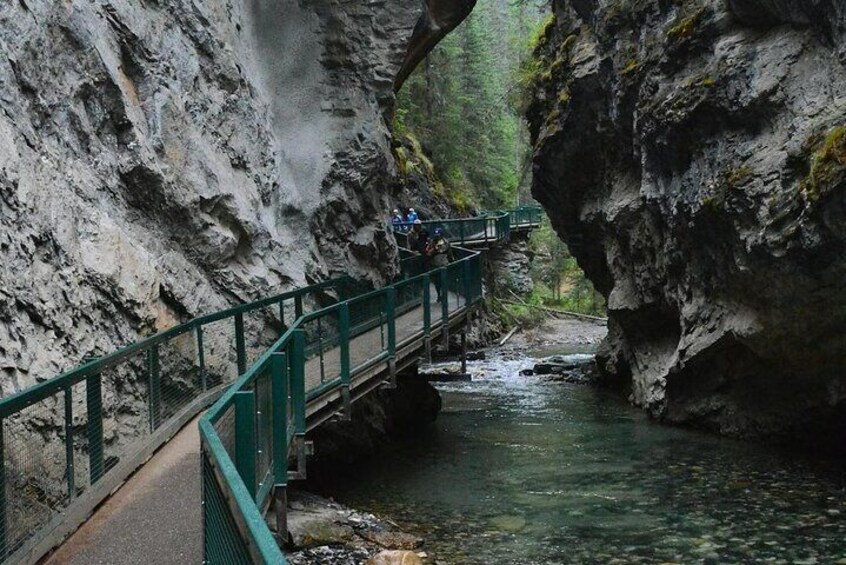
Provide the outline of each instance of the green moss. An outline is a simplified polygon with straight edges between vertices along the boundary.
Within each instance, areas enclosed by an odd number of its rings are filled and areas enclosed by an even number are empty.
[[[621,70],[620,74],[624,76],[631,74],[638,70],[640,66],[639,60],[632,58],[634,59],[629,60],[622,70]]]
[[[679,42],[687,39],[693,36],[698,26],[706,11],[705,8],[701,8],[692,14],[681,19],[667,31],[668,38],[674,41]]]
[[[810,169],[807,176],[800,182],[800,189],[807,199],[811,201],[818,200],[822,192],[831,187],[846,170],[846,126],[838,126],[829,131],[819,143],[810,143],[805,147],[811,151],[809,158]]]
[[[394,155],[397,167],[398,174],[403,177],[407,177],[409,165],[407,155],[405,150],[402,146],[394,150]]]
[[[744,165],[733,168],[726,173],[724,178],[726,186],[730,189],[738,188],[741,185],[748,181],[753,175],[751,169]]]
[[[542,20],[528,40],[528,46],[530,51],[535,51],[539,48],[548,44],[551,33],[554,28],[556,22],[556,18],[554,13],[549,14]]]

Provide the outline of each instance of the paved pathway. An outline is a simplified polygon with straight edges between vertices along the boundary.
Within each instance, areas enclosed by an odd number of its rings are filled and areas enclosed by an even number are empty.
[[[198,417],[189,423],[96,511],[94,515],[51,556],[45,560],[45,565],[162,565],[193,564],[202,563],[201,479],[199,449]]]
[[[94,515],[53,554],[44,561],[44,565],[163,565],[194,564],[202,562],[202,538],[200,444],[197,417],[189,423],[96,511]],[[353,368],[369,359],[382,348],[382,329],[378,326],[354,339],[351,345],[351,364]],[[422,329],[423,309],[418,307],[397,318],[395,324],[398,344]],[[335,378],[339,370],[339,349],[335,348],[324,354],[324,369],[328,380]],[[316,356],[307,362],[307,390],[320,385],[320,360]],[[434,302],[436,294],[432,287],[432,319],[436,324],[442,313],[439,304]],[[451,312],[459,306],[459,296],[450,293],[449,304]]]

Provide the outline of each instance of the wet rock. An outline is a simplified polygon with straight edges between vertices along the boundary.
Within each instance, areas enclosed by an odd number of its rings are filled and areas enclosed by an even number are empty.
[[[846,340],[846,254],[846,128],[845,18],[842,2],[783,0],[695,0],[683,2],[613,2],[554,0],[555,20],[541,44],[542,71],[529,113],[535,151],[533,195],[545,206],[554,226],[609,305],[609,334],[599,355],[604,382],[628,387],[632,401],[664,421],[699,425],[729,434],[796,438],[842,450],[846,444],[846,374],[842,370]]]
[[[594,354],[577,354],[575,355],[561,355],[549,357],[534,365],[533,369],[526,369],[521,371],[521,375],[528,376],[538,375],[543,376],[546,380],[556,382],[564,382],[572,384],[592,384],[597,381],[598,373]]]
[[[417,554],[411,551],[383,551],[378,554],[367,561],[365,565],[422,565],[423,562]]]
[[[349,564],[359,565],[377,554],[402,555],[420,547],[423,542],[422,538],[400,531],[393,525],[370,514],[358,512],[314,494],[302,491],[292,491],[290,495],[288,517],[291,546],[287,548],[286,559],[294,565]],[[399,563],[403,561],[388,561]]]

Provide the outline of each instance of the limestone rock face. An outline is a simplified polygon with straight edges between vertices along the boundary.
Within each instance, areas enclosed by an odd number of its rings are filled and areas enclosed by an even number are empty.
[[[846,3],[839,0],[695,0],[684,2],[656,2],[641,0],[555,0],[555,19],[538,49],[543,58],[529,115],[534,141],[534,193],[592,281],[609,300],[609,334],[599,359],[608,381],[631,386],[631,399],[664,421],[698,425],[735,435],[789,437],[843,449],[846,432],[846,107]]]
[[[388,275],[397,249],[384,227],[387,185],[395,174],[386,119],[393,102],[393,83],[421,8],[417,0],[374,1],[212,0],[96,0],[81,2],[26,0],[0,4],[0,316],[0,382],[4,395],[76,365],[82,358],[112,350],[144,334],[229,305],[343,273],[375,280]]]

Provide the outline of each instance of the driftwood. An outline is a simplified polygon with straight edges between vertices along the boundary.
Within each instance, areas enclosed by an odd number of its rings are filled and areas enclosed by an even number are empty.
[[[510,340],[521,328],[519,324],[516,326],[501,340],[500,341],[498,345],[501,347],[502,346]]]

